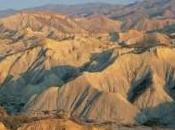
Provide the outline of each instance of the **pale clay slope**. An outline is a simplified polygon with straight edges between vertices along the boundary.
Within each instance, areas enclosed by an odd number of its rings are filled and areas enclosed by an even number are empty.
[[[173,78],[174,67],[175,63],[174,53],[174,49],[163,47],[158,47],[150,51],[152,52],[147,51],[141,54],[127,54],[119,56],[113,63],[104,70],[100,72],[92,73],[86,72],[81,75],[75,79],[62,86],[59,90],[59,92],[56,88],[52,95],[58,94],[57,101],[57,103],[48,100],[50,99],[48,95],[50,93],[50,89],[48,89],[49,92],[44,92],[43,97],[48,97],[47,102],[51,102],[54,104],[47,106],[40,106],[40,99],[42,101],[42,97],[38,97],[33,101],[39,101],[31,105],[29,104],[28,112],[34,111],[34,116],[39,110],[39,113],[48,109],[54,111],[55,107],[57,112],[62,111],[75,118],[84,121],[88,120],[96,122],[119,122],[125,124],[133,124],[137,120],[142,123],[155,117],[161,120],[162,124],[165,120],[162,119],[164,113],[154,112],[154,110],[149,110],[148,113],[144,113],[144,111],[140,113],[139,109],[155,108],[164,103],[169,104],[164,106],[167,111],[168,117],[170,121],[174,117],[168,111],[172,112],[172,108],[168,105],[173,105],[174,101],[173,89],[171,85]],[[171,77],[167,77],[168,74]]]
[[[55,14],[51,13],[35,12],[37,13],[27,12],[20,12],[15,15],[10,16],[6,18],[1,19],[0,23],[1,22],[5,28],[12,30],[16,30],[17,31],[25,29],[28,27],[32,29],[34,31],[38,31],[45,32],[45,33],[50,31],[54,31],[58,30],[60,34],[61,33],[86,33],[84,30],[79,27],[77,23],[73,22],[75,21],[63,15]],[[74,30],[75,29],[77,30]]]
[[[96,53],[100,53],[108,48],[107,46],[102,44],[100,41],[93,38],[76,38],[72,40],[58,41],[48,39],[44,40],[38,45],[31,48],[25,48],[21,51],[16,50],[15,52],[9,55],[7,51],[7,56],[3,57],[0,64],[0,83],[2,84],[2,88],[0,93],[6,95],[1,98],[2,100],[12,102],[13,104],[14,100],[17,105],[18,103],[18,99],[20,100],[19,105],[22,98],[22,102],[26,102],[32,95],[41,91],[50,86],[55,85],[61,85],[72,77],[75,77],[72,75],[78,76],[80,69],[78,69],[91,61],[92,54]],[[15,108],[9,108],[13,110]],[[20,89],[22,91],[17,91]],[[9,93],[9,89],[11,90]],[[13,98],[9,98],[12,96]]]
[[[7,75],[11,75],[16,76],[25,72],[30,68],[31,69],[35,67],[45,66],[45,69],[50,69],[51,67],[55,67],[59,65],[69,65],[75,67],[79,67],[86,63],[87,62],[89,62],[91,55],[91,53],[97,53],[103,50],[103,46],[105,47],[100,41],[93,39],[78,39],[66,41],[58,42],[51,40],[47,39],[49,40],[44,41],[42,45],[34,47],[34,48],[24,50],[23,52],[17,52],[4,58],[1,62],[0,66],[1,78],[1,83],[2,83]],[[41,62],[41,64],[37,64],[37,62]],[[85,53],[82,51],[86,49]],[[95,42],[96,44],[93,43]]]
[[[112,125],[113,126],[91,126],[81,125],[72,121],[67,120],[51,119],[47,119],[39,121],[38,121],[27,124],[25,124],[21,127],[17,129],[20,130],[64,130],[62,129],[67,130],[155,130],[156,128],[142,127],[134,127],[132,128]],[[172,129],[158,128],[156,129],[161,130],[174,130]]]
[[[153,19],[145,18],[141,18],[143,19],[138,19],[140,20],[136,22],[133,27],[130,28],[135,29],[142,31],[148,32],[151,31],[155,31],[163,28],[167,26],[175,24],[175,20],[170,18],[168,19],[157,19],[151,18]]]
[[[25,125],[18,129],[19,130],[62,130],[60,129],[69,130],[95,130],[95,128],[93,129],[91,129],[87,127],[85,127],[81,125],[79,125],[71,121],[67,121],[54,119],[50,119],[48,120],[43,120],[35,122],[28,124]]]
[[[62,112],[66,114],[68,119],[69,118],[73,118],[82,122],[87,122],[85,121],[93,122],[98,124],[106,122],[115,122],[121,124],[132,124],[135,122],[133,119],[136,114],[137,110],[137,109],[124,99],[118,94],[106,93],[101,92],[89,87],[80,87],[76,85],[78,84],[75,84],[71,86],[66,86],[62,88],[58,91],[59,90],[55,88],[51,88],[45,92],[35,100],[37,102],[32,102],[32,108],[29,108],[27,113],[33,116],[42,116],[44,111],[50,111],[51,115],[53,113],[62,114]],[[51,96],[52,95],[60,95],[54,98],[52,98],[52,104],[50,100]],[[44,99],[45,101],[47,103],[44,103]],[[127,109],[123,108],[127,107]],[[39,111],[39,113],[36,112]]]
[[[70,17],[55,13],[43,12],[42,12],[22,11],[24,12],[19,12],[14,15],[7,17],[1,19],[0,21],[1,29],[3,30],[7,29],[13,31],[22,31],[30,35],[37,36],[35,35],[42,36],[56,36],[58,37],[64,35],[72,35],[70,34],[79,35],[95,34],[93,35],[107,33],[115,31],[120,31],[121,26],[121,22],[119,21],[110,19],[106,17],[97,17],[86,19],[78,19]]]
[[[146,34],[142,31],[134,30],[129,30],[129,31],[121,33],[119,33],[119,38],[120,36],[119,41],[123,42],[122,41],[128,42],[127,43],[127,45],[142,44],[144,44],[145,42],[145,45],[158,44],[165,45],[169,45],[171,44],[170,41],[169,37],[167,35],[159,33],[154,33]],[[144,45],[140,45],[142,46]]]
[[[64,85],[59,90],[56,88],[45,92],[32,102],[29,105],[28,111],[36,112],[49,111],[65,111],[68,115],[84,121],[88,120],[96,122],[119,122],[125,124],[131,124],[135,123],[135,118],[139,112],[138,108],[155,107],[164,102],[173,102],[172,98],[163,88],[166,83],[165,74],[170,71],[169,65],[174,67],[174,50],[165,47],[161,48],[157,47],[157,49],[140,54],[127,54],[121,55],[105,69],[100,72],[92,73],[86,72]],[[79,67],[86,63],[90,53],[93,52],[99,52],[103,45],[99,44],[93,44],[94,42],[98,43],[98,41],[90,41],[88,42],[84,39],[77,39],[70,44],[70,41],[56,42],[53,40],[47,40],[42,47],[37,47],[33,49],[25,51],[21,58],[19,53],[9,56],[0,63],[8,68],[2,69],[1,73],[9,72],[4,77],[9,73],[17,78],[22,73],[28,70],[28,68],[36,70],[43,67],[46,69],[59,65],[70,65]],[[32,89],[32,84],[25,81],[29,86],[22,91],[29,96],[46,88],[38,88],[39,90]],[[143,93],[140,97],[139,94],[142,90],[142,82],[145,80],[150,83],[145,91],[143,87]],[[48,49],[45,55],[42,52],[43,47]],[[80,59],[75,57],[76,53],[83,57]],[[39,56],[41,61],[34,62],[38,57]],[[93,47],[85,50],[88,50],[84,53],[84,49],[88,47]],[[100,107],[104,108],[104,104],[106,104],[106,109],[99,109]],[[23,69],[15,69],[22,65]],[[64,57],[59,63],[58,58]],[[163,64],[165,66],[160,66],[159,64]],[[23,86],[17,86],[23,89]],[[26,62],[27,57],[29,62]],[[9,60],[14,58],[14,61]],[[77,52],[71,54],[73,51]],[[119,112],[124,110],[126,112]],[[16,62],[15,59],[19,59]]]
[[[134,53],[136,48],[118,48],[114,45],[108,44],[94,38],[88,38],[76,37],[72,39],[66,39],[62,41],[58,41],[44,38],[38,45],[30,47],[25,46],[19,51],[20,43],[8,44],[3,44],[4,48],[2,50],[3,54],[0,61],[1,104],[5,101],[9,103],[4,105],[11,113],[22,112],[30,116],[47,117],[49,112],[52,116],[56,113],[78,121],[84,123],[88,122],[93,124],[110,123],[114,123],[122,125],[128,125],[143,124],[156,120],[158,123],[168,125],[170,126],[174,124],[174,80],[175,54],[174,49],[169,46],[169,40],[165,35],[156,34],[152,37],[146,34],[146,43],[149,43],[149,39],[156,42],[150,44],[160,44],[160,41],[166,41],[166,46],[158,46],[144,51],[140,53]],[[144,41],[145,36],[136,32],[134,36],[127,37],[123,36],[123,40],[129,40],[135,37],[139,38],[132,41],[139,41],[141,45],[145,45]],[[33,127],[41,127],[38,125],[23,126],[28,127],[29,130]],[[36,16],[28,16],[36,22]],[[15,49],[9,51],[8,46]],[[11,29],[12,24],[7,24]],[[59,15],[57,19],[63,19]],[[13,29],[19,29],[16,25]],[[50,123],[48,123],[48,126],[41,126],[48,128]]]

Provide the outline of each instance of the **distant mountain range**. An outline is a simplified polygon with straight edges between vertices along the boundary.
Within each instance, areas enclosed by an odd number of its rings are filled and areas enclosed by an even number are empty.
[[[116,19],[125,18],[129,16],[133,16],[133,15],[138,17],[139,14],[143,14],[140,17],[146,17],[166,18],[175,17],[175,10],[174,5],[175,7],[175,1],[173,0],[153,0],[155,1],[149,0],[143,0],[145,1],[137,2],[127,5],[120,5],[101,3],[93,3],[78,5],[47,5],[39,7],[34,8],[31,10],[38,10],[51,11],[58,12],[66,14],[70,16],[82,17],[86,17],[100,15],[104,15],[111,18]]]
[[[1,10],[0,13],[0,18],[3,17],[5,17],[16,13],[16,10],[8,9],[6,10]]]
[[[28,9],[24,9],[23,11],[44,11],[57,13],[76,18],[97,17],[101,16],[114,20],[120,20],[122,23],[122,30],[135,29],[147,31],[152,31],[156,30],[161,29],[167,26],[174,25],[175,23],[175,1],[173,0],[143,0],[145,1],[141,1],[126,5],[120,5],[101,3],[92,3],[77,5],[63,5],[51,4],[39,7],[32,8]],[[17,11],[11,10],[6,10],[4,11],[0,11],[0,17],[4,17],[15,13]]]

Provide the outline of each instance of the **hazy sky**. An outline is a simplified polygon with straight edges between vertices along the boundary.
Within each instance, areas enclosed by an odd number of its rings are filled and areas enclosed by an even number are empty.
[[[7,9],[19,9],[31,7],[35,7],[38,6],[52,3],[65,4],[72,4],[85,3],[100,2],[111,3],[124,4],[131,3],[137,0],[0,0],[0,10]]]

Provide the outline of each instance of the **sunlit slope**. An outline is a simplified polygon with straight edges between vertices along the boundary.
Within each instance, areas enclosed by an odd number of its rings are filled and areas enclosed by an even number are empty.
[[[37,12],[23,12],[3,19],[2,20],[0,35],[0,104],[9,114],[22,116],[23,115],[27,116],[30,120],[20,125],[20,130],[54,129],[61,128],[62,124],[67,129],[90,129],[88,125],[92,125],[93,130],[97,128],[93,125],[108,125],[115,124],[115,126],[136,126],[134,125],[163,126],[174,127],[174,114],[175,107],[174,102],[175,96],[174,92],[175,88],[175,49],[171,39],[168,35],[159,33],[144,33],[144,31],[133,30],[119,33],[119,40],[112,42],[108,39],[104,40],[101,34],[110,31],[115,25],[116,27],[120,24],[103,17],[99,17],[99,21],[100,25],[105,24],[103,29],[96,32],[99,28],[96,24],[94,18],[89,18],[86,24],[90,31],[80,25],[85,19],[78,20],[61,15],[49,13]],[[64,118],[67,122],[63,123],[59,118]],[[94,36],[90,35],[94,31],[98,34]],[[90,28],[92,22],[95,28]],[[55,30],[48,33],[51,28]],[[5,121],[1,121],[6,125]],[[77,122],[81,124],[73,123]],[[73,120],[74,122],[68,121]]]

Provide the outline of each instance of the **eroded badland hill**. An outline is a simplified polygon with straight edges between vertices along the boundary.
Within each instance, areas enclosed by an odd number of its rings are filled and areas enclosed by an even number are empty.
[[[93,6],[88,5],[87,8],[93,8],[91,15],[85,16],[79,12],[79,14],[76,7],[69,8],[76,11],[71,15],[68,9],[66,13],[62,8],[61,13],[46,6],[33,11],[20,11],[12,15],[4,17],[0,19],[0,117],[0,130],[156,130],[171,130],[175,129],[175,47],[173,28],[175,22],[174,15],[174,1],[172,0],[161,2],[157,0],[153,2],[147,0],[126,6],[118,6],[100,5],[109,12],[104,14],[98,7],[95,11]],[[115,8],[117,10],[121,9],[124,12],[115,12]],[[161,8],[161,12],[156,11]],[[84,11],[88,11],[85,7]]]

